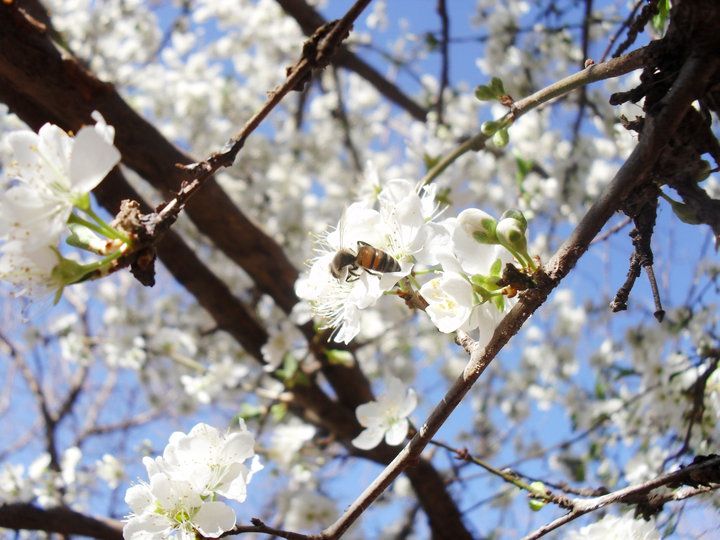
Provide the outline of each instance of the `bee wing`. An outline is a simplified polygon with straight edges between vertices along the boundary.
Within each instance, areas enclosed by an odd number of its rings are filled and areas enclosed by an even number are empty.
[[[337,229],[338,233],[338,248],[340,249],[348,247],[345,242],[345,231],[347,222],[346,217],[347,209],[347,205],[345,205],[339,221]]]
[[[346,220],[346,215],[347,205],[343,210],[338,225],[338,234],[339,248],[343,248],[345,246],[344,241],[344,235]]]

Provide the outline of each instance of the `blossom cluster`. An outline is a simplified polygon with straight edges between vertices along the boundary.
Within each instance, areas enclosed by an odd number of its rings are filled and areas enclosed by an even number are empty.
[[[396,179],[389,182],[379,191],[376,202],[356,202],[347,207],[338,226],[320,239],[319,256],[314,260],[308,273],[301,277],[295,286],[298,296],[308,302],[313,313],[326,328],[334,328],[333,340],[348,343],[360,332],[361,312],[375,305],[382,296],[391,293],[409,298],[419,294],[427,305],[425,311],[438,329],[444,333],[479,330],[481,341],[487,337],[509,304],[506,300],[518,292],[503,274],[507,264],[513,264],[516,274],[524,277],[525,283],[532,283],[529,277],[537,265],[528,253],[526,234],[527,222],[519,210],[509,210],[498,220],[481,210],[473,208],[463,210],[458,216],[440,220],[435,186],[425,186],[418,190],[409,180]],[[428,275],[434,276],[421,285],[420,278]]]
[[[654,519],[647,521],[634,518],[632,512],[628,512],[620,517],[608,514],[596,522],[578,529],[569,531],[562,537],[566,540],[621,540],[625,539],[644,540],[659,540],[660,534],[655,525]]]
[[[73,137],[54,124],[44,124],[37,133],[27,130],[13,132],[7,135],[5,142],[10,150],[11,158],[6,171],[8,179],[0,196],[0,280],[10,282],[21,296],[38,297],[54,291],[58,300],[64,286],[86,279],[90,273],[102,267],[107,261],[84,264],[63,257],[58,250],[62,235],[68,232],[67,243],[97,254],[119,256],[127,242],[123,235],[108,225],[92,211],[89,194],[120,160],[120,153],[113,145],[114,129],[106,124],[98,113],[94,113],[95,126],[85,126]],[[82,213],[89,221],[77,214],[76,210]],[[108,243],[101,235],[112,240]]]
[[[154,459],[147,457],[143,459],[150,482],[136,484],[127,490],[125,500],[132,512],[123,530],[125,540],[147,540],[167,538],[174,535],[186,539],[195,538],[197,533],[214,538],[235,526],[235,514],[232,508],[223,502],[215,500],[218,495],[233,500],[244,502],[247,496],[247,487],[253,475],[263,468],[254,452],[254,438],[241,420],[239,430],[223,434],[215,428],[203,423],[197,425],[188,433],[176,432],[172,434],[162,456]],[[250,459],[249,467],[243,463]]]

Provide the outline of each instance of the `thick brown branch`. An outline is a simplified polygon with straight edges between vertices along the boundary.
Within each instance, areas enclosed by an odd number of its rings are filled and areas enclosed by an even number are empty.
[[[62,507],[43,509],[27,503],[16,503],[0,505],[0,528],[19,530],[36,530],[59,533],[66,535],[78,535],[105,540],[123,540],[122,524],[114,520],[96,518]]]

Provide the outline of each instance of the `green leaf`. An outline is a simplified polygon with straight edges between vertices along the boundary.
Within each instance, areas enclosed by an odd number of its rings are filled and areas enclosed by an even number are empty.
[[[670,0],[659,0],[658,5],[657,3],[658,13],[652,18],[651,22],[652,26],[657,33],[661,35],[663,34],[668,19],[671,6]]]
[[[516,181],[521,185],[529,173],[531,172],[534,165],[534,160],[527,160],[515,154],[515,160],[517,168],[516,175]]]
[[[496,77],[493,77],[489,85],[480,85],[475,88],[475,96],[478,100],[483,101],[499,100],[502,96],[506,94],[502,80]]]
[[[435,198],[435,202],[439,205],[444,206],[448,206],[452,204],[452,200],[450,196],[452,191],[451,187],[443,187],[437,190]]]
[[[586,465],[582,458],[567,454],[565,455],[561,455],[558,459],[561,464],[566,468],[573,481],[578,482],[584,482],[586,478]]]
[[[497,258],[493,263],[490,269],[490,274],[493,276],[497,276],[497,277],[501,276],[503,266],[501,258]]]
[[[497,276],[488,276],[480,274],[476,274],[471,276],[470,280],[473,285],[480,287],[484,289],[484,293],[486,296],[487,291],[495,291],[501,288],[497,282],[501,279]]]
[[[693,176],[693,180],[697,183],[701,182],[708,178],[712,172],[712,168],[710,164],[707,160],[701,160],[702,165],[698,168],[697,172],[695,172]]]
[[[260,417],[263,413],[263,408],[249,403],[242,403],[239,410],[235,417],[240,418],[247,421],[251,419]]]
[[[694,209],[686,204],[675,200],[660,191],[660,196],[668,202],[676,216],[683,222],[688,224],[695,225],[702,223]]]
[[[505,94],[506,94],[503,83],[501,79],[497,77],[493,77],[490,84],[490,88],[494,93],[496,98],[498,98]]]
[[[287,383],[291,382],[298,370],[299,364],[296,358],[292,354],[288,353],[283,357],[283,363],[282,367],[274,372],[283,382]]]
[[[272,417],[275,422],[280,422],[284,418],[288,411],[287,404],[283,403],[275,403],[270,408],[270,412]]]
[[[425,43],[428,48],[429,51],[433,51],[438,48],[439,42],[438,40],[433,33],[429,32],[428,31],[425,35]]]
[[[353,365],[354,361],[353,355],[349,351],[343,350],[331,349],[326,351],[326,355],[330,364],[333,365],[340,365],[344,366],[349,367]]]
[[[538,511],[542,509],[547,503],[544,500],[531,498],[528,503],[529,508],[533,511]]]
[[[488,101],[495,100],[496,97],[493,91],[489,86],[483,85],[478,85],[475,90],[475,97],[480,101]]]
[[[603,400],[606,396],[606,387],[604,383],[604,382],[599,379],[596,381],[594,389],[596,398]]]
[[[58,264],[53,267],[51,274],[53,281],[62,287],[79,282],[87,278],[89,274],[96,270],[95,265],[84,265],[75,261],[62,257],[59,252],[53,248],[57,255],[59,260]]]
[[[423,161],[427,171],[431,169],[436,165],[438,164],[442,157],[443,156],[430,156],[429,154],[425,153],[423,156]]]

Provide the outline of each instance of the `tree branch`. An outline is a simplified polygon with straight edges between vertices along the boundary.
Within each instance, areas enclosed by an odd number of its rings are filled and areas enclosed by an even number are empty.
[[[66,508],[59,507],[43,509],[28,503],[0,504],[0,527],[17,530],[38,530],[68,535],[80,535],[105,540],[123,540],[122,525],[119,521],[92,517]]]
[[[685,467],[677,471],[661,475],[653,479],[634,486],[630,486],[605,495],[588,499],[574,499],[570,501],[572,510],[563,516],[527,535],[523,540],[535,540],[571,521],[586,514],[611,504],[621,502],[638,503],[638,496],[648,496],[649,492],[661,486],[668,486],[679,482],[683,483],[692,482],[692,476],[707,471],[720,468],[720,457],[716,456],[701,462]],[[672,494],[661,494],[661,502],[676,500],[703,493],[711,489],[717,489],[720,485],[716,485],[699,488],[695,485],[692,491],[683,493],[677,497]]]
[[[383,76],[374,68],[343,46],[337,54],[333,63],[351,70],[369,82],[381,94],[404,110],[418,121],[425,122],[427,111],[409,97],[399,88]],[[277,0],[285,12],[297,21],[304,33],[309,36],[327,22],[317,11],[304,0]]]
[[[440,81],[440,85],[435,106],[438,124],[443,124],[444,100],[444,93],[449,84],[449,50],[450,34],[449,29],[450,23],[445,0],[438,0],[436,9],[441,22],[440,54],[441,56]]]
[[[550,85],[512,104],[511,110],[500,122],[505,121],[511,123],[521,116],[545,103],[579,88],[598,81],[619,76],[634,70],[642,68],[650,51],[649,46],[634,51],[621,58],[611,60],[602,64],[595,64]],[[427,172],[420,182],[424,185],[431,182],[460,157],[470,151],[478,151],[484,148],[487,140],[492,138],[481,131],[453,150],[445,156]]]

